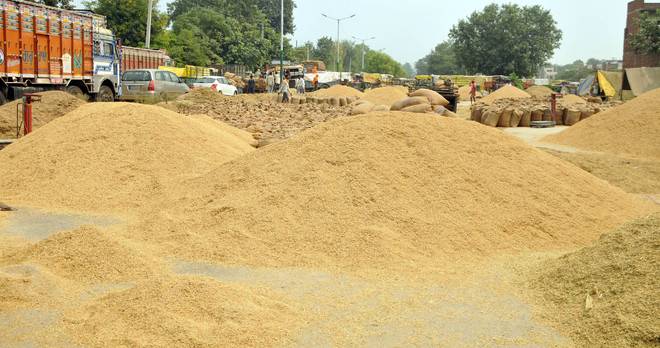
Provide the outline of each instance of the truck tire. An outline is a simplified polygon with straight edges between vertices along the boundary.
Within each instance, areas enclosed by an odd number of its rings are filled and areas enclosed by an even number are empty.
[[[111,88],[105,85],[102,85],[99,90],[99,91],[96,96],[96,101],[101,102],[112,102],[115,100],[114,95],[114,93]]]
[[[73,85],[71,85],[66,87],[66,92],[80,99],[86,100],[87,99],[84,93],[80,87]]]

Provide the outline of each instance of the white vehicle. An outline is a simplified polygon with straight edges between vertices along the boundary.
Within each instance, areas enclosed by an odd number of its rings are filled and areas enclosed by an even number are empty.
[[[226,78],[222,76],[206,76],[208,77],[199,78],[195,80],[192,84],[193,88],[209,88],[215,91],[221,92],[224,95],[230,96],[235,95],[239,92],[236,87],[230,84]]]

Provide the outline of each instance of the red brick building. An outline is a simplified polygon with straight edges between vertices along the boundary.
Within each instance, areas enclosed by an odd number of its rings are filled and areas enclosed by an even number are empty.
[[[635,0],[628,3],[627,18],[624,41],[623,68],[654,67],[660,66],[660,55],[645,55],[636,53],[629,43],[629,39],[630,35],[635,34],[638,30],[638,18],[642,12],[660,10],[660,3],[647,3],[643,0]]]

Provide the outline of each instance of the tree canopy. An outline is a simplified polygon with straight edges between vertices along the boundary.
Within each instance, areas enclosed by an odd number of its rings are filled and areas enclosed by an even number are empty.
[[[44,4],[48,6],[50,6],[67,9],[72,9],[73,7],[72,0],[35,0],[35,2]]]
[[[116,37],[121,39],[125,45],[143,47],[145,42],[146,32],[146,21],[148,9],[148,0],[96,0],[86,2],[87,6],[96,13],[106,16],[108,25],[113,31]],[[153,1],[151,36],[153,43],[157,42],[157,37],[163,33],[167,24],[167,17],[158,10],[158,0]]]
[[[660,54],[660,9],[652,12],[643,12],[641,13],[637,24],[639,29],[636,33],[631,34],[630,41],[631,46],[639,53],[646,54]]]
[[[436,74],[440,75],[453,74],[457,74],[461,72],[461,70],[457,62],[455,52],[452,44],[448,41],[444,41],[436,46],[430,53],[418,61],[415,65],[418,74]]]
[[[468,73],[480,73],[508,75],[514,73],[524,76],[531,76],[537,71],[539,67],[551,58],[554,52],[560,45],[562,34],[550,12],[539,6],[521,6],[514,4],[507,4],[500,6],[496,4],[487,5],[482,11],[473,12],[467,19],[460,20],[450,31],[449,36],[452,41],[458,64],[467,69]]]

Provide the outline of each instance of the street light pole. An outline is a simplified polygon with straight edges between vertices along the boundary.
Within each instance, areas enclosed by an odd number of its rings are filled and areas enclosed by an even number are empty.
[[[283,42],[284,44],[284,27],[283,29],[284,23],[284,0],[281,0],[281,30],[280,51],[280,85],[283,81],[284,73],[283,69],[284,47]]]
[[[361,54],[362,58],[361,67],[362,72],[364,72],[365,58],[365,42],[368,41],[375,39],[375,37],[371,37],[369,38],[363,39],[353,36],[353,40],[354,39],[358,41],[362,41],[362,50]]]
[[[336,62],[336,66],[337,72],[340,72],[339,64],[340,46],[339,38],[340,34],[340,22],[344,20],[346,20],[355,17],[356,15],[354,14],[350,16],[342,18],[337,18],[331,17],[325,14],[320,14],[323,16],[329,19],[338,21],[337,22],[337,37],[336,41],[337,49]]]
[[[150,48],[151,25],[152,17],[153,0],[149,0],[148,3],[147,23],[146,24],[146,33],[145,46],[146,48]]]

